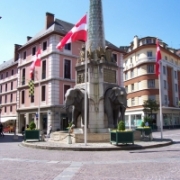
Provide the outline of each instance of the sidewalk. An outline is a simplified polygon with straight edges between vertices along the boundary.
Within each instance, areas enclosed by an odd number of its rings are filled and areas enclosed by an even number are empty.
[[[68,140],[67,143],[54,142],[49,140],[50,139],[45,139],[45,141],[43,142],[27,142],[23,141],[22,144],[22,145],[27,147],[43,149],[54,150],[63,150],[82,151],[102,151],[121,150],[131,150],[142,149],[159,147],[171,145],[174,142],[170,139],[163,139],[163,141],[160,139],[155,138],[151,141],[145,141],[147,140],[139,141],[134,141],[134,145],[132,144],[121,144],[117,146],[115,144],[105,143],[87,143],[85,146],[85,143],[78,143],[68,144]]]

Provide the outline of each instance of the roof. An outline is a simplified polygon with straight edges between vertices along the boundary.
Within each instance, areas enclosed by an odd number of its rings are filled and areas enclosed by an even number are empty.
[[[33,37],[26,43],[20,48],[18,49],[20,50],[24,48],[26,46],[31,44],[32,43],[33,43],[44,36],[49,34],[53,32],[57,32],[57,33],[62,35],[63,37],[66,34],[73,28],[74,24],[58,19],[55,19],[54,23],[47,29],[43,29]],[[116,46],[110,42],[106,40],[105,42],[106,46],[107,46],[112,49],[116,51],[118,51],[123,53],[125,52],[121,49],[120,49]]]
[[[18,64],[18,61],[14,61],[14,59],[11,59],[7,61],[3,61],[5,62],[1,64],[0,67],[0,71],[1,71],[8,68],[14,66],[12,65]]]

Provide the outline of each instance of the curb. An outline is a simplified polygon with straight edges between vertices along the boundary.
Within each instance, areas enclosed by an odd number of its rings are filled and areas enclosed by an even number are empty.
[[[173,142],[171,139],[168,139],[167,142],[160,144],[156,143],[158,144],[149,145],[145,146],[141,146],[137,144],[132,145],[114,146],[112,144],[112,147],[73,147],[61,146],[63,147],[57,146],[45,146],[38,144],[31,143],[25,142],[24,141],[21,143],[23,146],[37,149],[56,150],[67,151],[65,150],[73,151],[111,151],[128,150],[134,150],[145,149],[161,147],[168,146],[174,143]]]

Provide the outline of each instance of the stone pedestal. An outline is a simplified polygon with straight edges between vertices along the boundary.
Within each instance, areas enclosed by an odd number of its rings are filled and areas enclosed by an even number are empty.
[[[87,136],[87,143],[91,143],[106,142],[110,142],[110,134],[108,133],[88,133]],[[68,145],[68,137],[69,133],[65,132],[57,131],[59,132],[55,132],[51,133],[50,140],[51,141],[62,143],[67,143]],[[81,133],[77,134],[72,133],[71,136],[72,143],[84,143],[84,134]]]

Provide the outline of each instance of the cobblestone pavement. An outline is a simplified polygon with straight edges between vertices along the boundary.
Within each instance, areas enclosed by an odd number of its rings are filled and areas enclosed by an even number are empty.
[[[173,139],[174,144],[169,146],[142,150],[111,151],[68,151],[52,150],[28,148],[21,145],[21,136],[18,140],[13,140],[13,136],[7,135],[4,138],[0,136],[0,180],[24,180],[22,179],[31,180],[85,180],[83,179],[92,180],[180,180],[180,130],[167,130],[163,132],[163,137]],[[160,132],[154,132],[152,137],[160,137]]]

